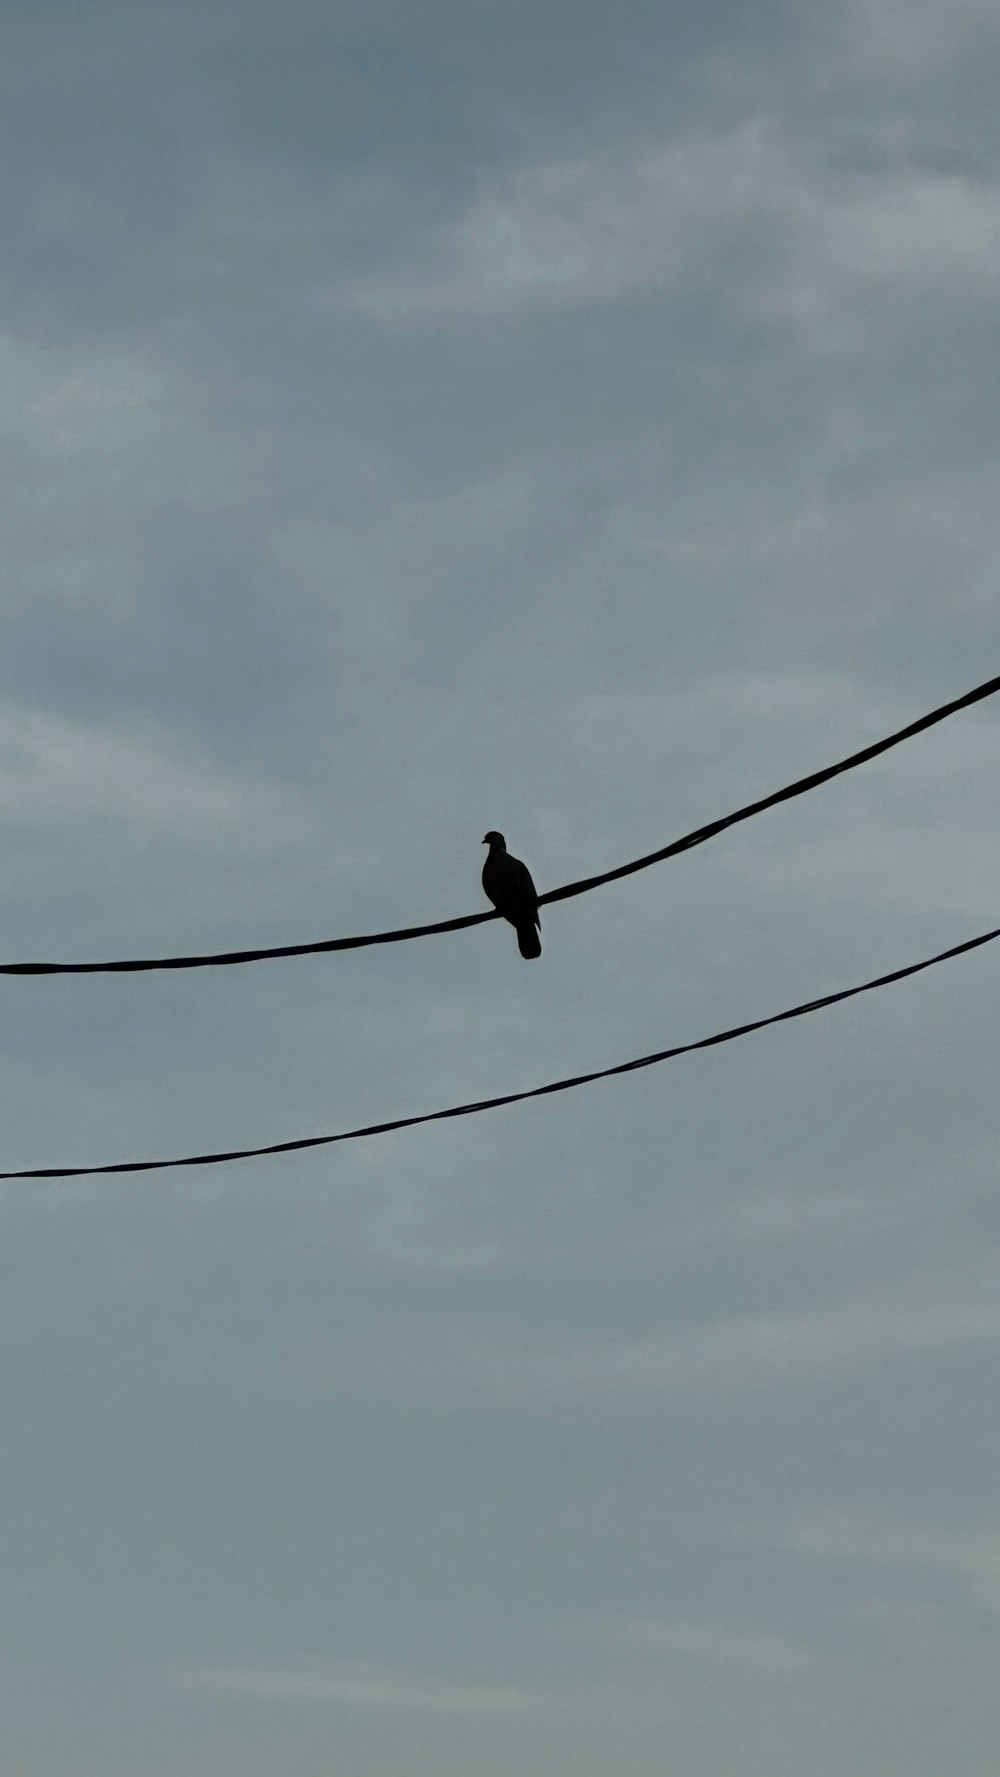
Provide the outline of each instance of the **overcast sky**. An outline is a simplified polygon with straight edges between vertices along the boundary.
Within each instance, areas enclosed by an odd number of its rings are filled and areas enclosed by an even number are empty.
[[[476,911],[484,830],[498,826],[544,889],[635,856],[884,734],[999,670],[1000,33],[991,1],[341,0],[31,3],[6,5],[0,36],[1,959],[86,958],[287,943]],[[639,1075],[451,1125],[208,1172],[0,1187],[0,1765],[11,1777],[551,1777],[986,1777],[1000,1734],[997,956],[988,948],[877,995]],[[702,1036],[915,960],[998,923],[1000,711],[984,704],[872,765],[677,860],[543,913],[543,960],[528,967],[505,925],[361,953],[183,974],[3,981],[0,1166],[72,1165],[279,1141],[524,1087]]]

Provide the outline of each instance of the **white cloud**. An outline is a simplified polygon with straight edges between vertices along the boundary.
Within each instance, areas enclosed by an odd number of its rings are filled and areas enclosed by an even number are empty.
[[[735,582],[758,635],[768,635],[778,656],[801,641],[816,649],[831,640],[860,645],[901,621],[919,622],[930,631],[938,626],[944,598],[951,618],[975,636],[992,624],[996,607],[996,562],[1000,546],[1000,472],[989,462],[974,473],[923,475],[900,487],[834,499],[824,492],[808,495],[786,509],[745,494],[740,506],[722,502],[693,523],[680,520],[673,529],[636,538],[634,546],[658,555],[700,581],[706,598]]]
[[[843,1248],[862,1246],[881,1231],[925,1216],[941,1196],[937,1177],[916,1185],[893,1189],[866,1181],[863,1189],[821,1189],[798,1178],[765,1185],[740,1198],[698,1215],[688,1226],[677,1226],[674,1211],[657,1232],[664,1251],[697,1253],[742,1244],[764,1246],[770,1243],[820,1243],[829,1251],[835,1243]],[[980,1189],[992,1189],[992,1167],[987,1182]]]
[[[942,943],[994,924],[1000,844],[989,815],[1000,750],[1000,725],[990,703],[955,716],[925,737],[917,737],[799,806],[794,819],[753,822],[737,848],[722,854],[723,867],[748,888],[819,907],[862,907],[882,913],[952,917],[970,922],[966,933],[942,930]],[[834,731],[849,737],[845,750],[873,732],[872,714],[851,704],[847,725]],[[822,755],[811,737],[817,725],[803,714],[797,756],[820,762]],[[918,713],[882,702],[877,725],[888,732]],[[790,722],[794,722],[795,675],[785,696],[776,686],[776,720],[783,704]],[[757,743],[764,747],[769,736],[762,711]],[[822,701],[817,702],[816,716],[826,715]]]
[[[607,1620],[599,1629],[612,1649],[627,1655],[634,1654],[673,1669],[680,1663],[720,1668],[749,1674],[774,1675],[807,1671],[818,1663],[818,1657],[812,1650],[782,1635],[755,1629],[734,1629],[722,1623],[669,1622],[637,1617]]]
[[[49,715],[0,705],[0,813],[34,818],[81,814],[120,817],[156,825],[222,824],[226,827],[288,819],[276,792],[266,786],[242,784],[226,778],[196,760],[180,755],[160,737],[141,739],[79,726]]]
[[[524,1399],[604,1399],[614,1402],[649,1393],[724,1397],[762,1388],[810,1386],[871,1373],[897,1361],[1000,1341],[1000,1306],[993,1262],[974,1264],[949,1278],[903,1277],[814,1309],[736,1315],[641,1339],[580,1343],[569,1350],[483,1355],[473,1368],[482,1368],[501,1395]]]
[[[507,176],[483,188],[468,210],[427,246],[426,261],[434,271],[415,269],[356,284],[346,295],[347,305],[386,319],[454,312],[489,315],[523,307],[611,301],[631,291],[664,288],[680,277],[706,228],[715,229],[778,204],[785,175],[762,126],[755,122],[723,135],[672,145],[648,145],[574,161],[544,164]]]
[[[940,947],[995,923],[997,871],[1000,866],[1000,839],[975,814],[975,796],[961,797],[963,786],[956,780],[957,807],[949,809],[945,793],[926,796],[923,816],[914,797],[912,811],[893,809],[891,792],[856,794],[829,816],[823,831],[811,820],[809,832],[766,847],[758,842],[746,847],[732,868],[744,885],[785,897],[805,897],[813,907],[853,907],[909,915],[951,916],[973,922],[965,933],[942,928]]]
[[[874,628],[884,621],[907,588],[932,580],[938,589],[947,584],[950,606],[970,607],[985,616],[994,610],[995,586],[985,575],[987,560],[994,559],[998,538],[996,469],[991,466],[955,479],[943,474],[902,487],[836,500],[819,493],[788,511],[748,503],[743,511],[713,513],[703,525],[682,525],[638,544],[686,568],[715,572],[761,568],[777,572],[802,599],[806,595],[810,619],[818,619],[825,604],[841,613],[847,590],[854,590],[851,605],[859,627]]]
[[[856,294],[869,290],[889,291],[902,298],[937,292],[948,296],[963,291],[989,299],[1000,274],[1000,184],[977,182],[966,177],[903,169],[804,185],[797,216],[789,210],[789,225],[799,224],[787,281],[774,284],[773,299],[807,327],[817,331],[831,322]]]
[[[794,1518],[782,1540],[792,1551],[821,1560],[847,1561],[938,1574],[959,1586],[973,1602],[1000,1617],[1000,1525],[994,1523],[948,1526],[914,1522],[874,1509],[807,1510]]]
[[[810,164],[809,151],[757,117],[733,129],[681,141],[635,143],[573,161],[540,164],[487,183],[463,213],[426,240],[415,261],[335,291],[334,302],[386,320],[465,314],[487,316],[540,307],[588,305],[690,285],[729,247],[739,247],[743,270],[722,272],[716,289],[749,314],[763,309],[792,317],[817,337],[829,340],[831,324],[859,291],[883,288],[903,296],[964,289],[991,297],[1000,268],[1000,185],[905,165],[864,172],[833,173]]]
[[[976,40],[984,33],[995,36],[996,10],[992,0],[954,0],[946,7],[934,0],[851,0],[834,16],[855,75],[878,80],[891,73],[907,82],[940,70],[950,59],[975,50]]]
[[[337,1704],[369,1710],[453,1715],[519,1711],[536,1701],[532,1693],[513,1687],[497,1687],[424,1677],[361,1663],[324,1664],[319,1661],[308,1661],[294,1666],[175,1670],[164,1674],[171,1684],[191,1692],[234,1695],[254,1700],[296,1705]]]
[[[28,408],[32,417],[49,432],[57,443],[67,446],[78,443],[85,429],[98,416],[118,408],[136,406],[140,398],[132,387],[107,384],[76,374],[59,385],[36,396]]]

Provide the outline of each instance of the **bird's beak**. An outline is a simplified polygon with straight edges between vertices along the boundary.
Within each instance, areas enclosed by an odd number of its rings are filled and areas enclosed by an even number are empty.
[[[487,839],[484,835],[482,842],[484,844],[488,843]]]

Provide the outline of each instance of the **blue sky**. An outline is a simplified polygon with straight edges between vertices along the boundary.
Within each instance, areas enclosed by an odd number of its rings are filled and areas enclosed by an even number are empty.
[[[739,7],[454,0],[6,8],[0,73],[1,814],[4,959],[142,954],[275,944],[462,914],[480,906],[481,834],[498,826],[543,889],[632,857],[883,734],[998,670],[998,30],[987,0]],[[0,1737],[4,1777],[509,1777],[728,1777],[982,1777],[996,1756],[1000,1586],[995,1367],[1000,1334],[994,971],[988,949],[882,993],[666,1068],[466,1122],[209,1173],[3,1188]],[[989,704],[684,858],[544,913],[542,963],[527,968],[501,925],[379,951],[174,976],[5,980],[2,1165],[76,1164],[280,1140],[522,1087],[707,1034],[919,958],[995,924],[997,714]]]

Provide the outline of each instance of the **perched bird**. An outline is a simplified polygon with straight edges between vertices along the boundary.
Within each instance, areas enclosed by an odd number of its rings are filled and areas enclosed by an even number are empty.
[[[484,891],[499,913],[516,928],[521,957],[533,959],[541,955],[539,927],[538,897],[531,875],[524,863],[508,854],[504,837],[491,829],[482,840],[490,849],[483,869],[482,880]]]

